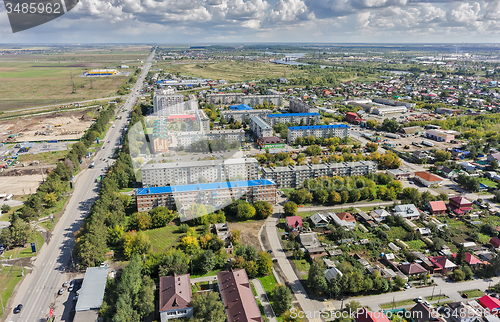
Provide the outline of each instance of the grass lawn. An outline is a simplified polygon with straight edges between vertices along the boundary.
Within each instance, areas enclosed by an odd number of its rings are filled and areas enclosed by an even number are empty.
[[[58,151],[55,151],[45,152],[34,154],[21,154],[17,160],[21,163],[26,162],[28,163],[37,160],[45,164],[54,164],[60,159],[64,158],[67,154],[67,150],[62,150]]]
[[[480,177],[479,182],[489,187],[493,187],[496,188],[498,187],[498,183],[491,180],[487,178],[481,178]]]
[[[294,263],[299,271],[309,271],[310,265],[305,259],[301,259],[303,260],[293,260]]]
[[[152,246],[152,250],[155,252],[164,251],[170,246],[174,244],[183,234],[178,231],[178,226],[167,226],[161,228],[144,231],[144,232],[150,239]]]
[[[210,271],[203,275],[191,275],[190,274],[191,278],[195,278],[211,276],[215,276],[220,270],[212,270],[214,271]]]
[[[266,293],[272,293],[275,287],[278,283],[275,278],[273,274],[272,273],[266,276],[257,278],[261,281],[261,282]]]
[[[406,241],[405,243],[409,245],[412,249],[417,250],[419,250],[427,247],[425,243],[421,240],[414,240],[410,241]]]
[[[12,293],[14,288],[18,282],[22,279],[21,268],[17,266],[4,266],[0,271],[0,285],[1,289],[0,294],[3,303],[6,304],[8,301]],[[4,313],[1,307],[0,308],[3,316],[3,312]],[[10,272],[10,277],[9,275]]]
[[[383,309],[392,309],[393,307],[397,308],[410,305],[415,304],[415,303],[414,299],[410,299],[406,300],[398,301],[382,304],[379,306]]]
[[[401,239],[403,239],[407,233],[407,232],[404,228],[400,227],[390,227],[392,228],[388,231],[386,231],[387,234],[390,240]]]
[[[26,245],[28,247],[18,247],[7,251],[1,256],[4,258],[23,258],[32,257],[36,255],[32,253],[30,244],[32,243],[30,242],[35,242],[38,253],[39,252],[44,243],[44,241],[43,237],[40,232],[36,232],[36,234],[27,240]]]
[[[449,297],[445,295],[436,295],[438,296],[434,295],[436,296],[431,296],[424,298],[428,301],[436,301],[444,299],[446,299]]]
[[[126,188],[119,190],[119,192],[130,192],[134,190],[134,188]]]
[[[468,290],[459,292],[461,295],[465,293],[468,295],[468,298],[475,298],[484,296],[484,292],[483,292],[478,289],[471,289],[473,290]]]
[[[488,244],[491,238],[490,236],[480,233],[479,234],[479,242],[484,244]]]

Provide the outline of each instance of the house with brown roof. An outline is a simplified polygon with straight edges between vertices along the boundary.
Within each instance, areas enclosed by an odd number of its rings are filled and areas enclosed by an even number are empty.
[[[428,187],[440,185],[442,183],[443,179],[437,176],[426,171],[418,171],[414,173],[414,178],[425,186]]]
[[[490,243],[496,250],[500,249],[500,239],[497,237],[493,237],[490,239]]]
[[[446,211],[446,204],[441,200],[437,201],[432,201],[428,202],[428,207],[432,215],[440,214],[444,214]]]
[[[449,272],[453,270],[457,267],[457,266],[446,257],[444,256],[435,256],[433,257],[429,257],[429,259],[433,265],[433,272],[436,273],[440,273],[438,272],[445,273]]]
[[[424,267],[417,263],[405,263],[401,265],[400,264],[399,268],[404,274],[410,276],[414,276],[418,275],[422,273],[427,273],[428,271]]]
[[[166,276],[160,277],[159,300],[159,307],[161,322],[167,321],[171,319],[186,318],[191,318],[193,314],[193,308],[188,306],[192,299],[192,293],[190,279],[190,274],[178,275],[174,274],[174,276]]]
[[[453,212],[454,213],[459,216],[460,216],[472,210],[472,201],[471,203],[468,199],[458,196],[460,197],[454,197],[449,199],[449,203],[448,205]]]
[[[263,322],[262,316],[254,295],[245,269],[237,269],[239,270],[223,271],[217,272],[217,277],[219,290],[224,307],[228,322],[235,322],[239,321],[244,322],[250,321],[259,322]]]
[[[446,322],[446,320],[437,317],[433,314],[429,308],[422,303],[418,303],[409,311],[411,311],[411,315],[413,322]]]

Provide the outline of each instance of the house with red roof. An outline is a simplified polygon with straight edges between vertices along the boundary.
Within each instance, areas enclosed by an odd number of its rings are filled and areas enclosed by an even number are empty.
[[[441,273],[445,273],[449,272],[453,270],[457,267],[457,265],[450,261],[447,257],[443,256],[436,256],[432,257],[428,257],[428,258],[433,265],[433,272],[436,273],[440,272]]]
[[[487,295],[486,295],[478,299],[480,305],[491,313],[491,314],[498,315],[498,311],[500,308],[500,300],[494,297]]]
[[[287,217],[286,218],[287,228],[290,230],[296,229],[299,227],[303,227],[302,217],[300,216],[289,216]]]
[[[479,266],[483,264],[483,262],[470,253],[466,253],[465,256],[465,262],[470,266],[475,267]],[[457,256],[456,252],[455,254],[452,255],[455,259]]]
[[[364,121],[357,113],[352,112],[348,112],[346,115],[346,121],[353,124],[359,124]]]
[[[411,276],[415,276],[424,273],[428,273],[427,269],[424,268],[424,267],[417,263],[406,263],[399,266],[399,270],[400,270],[406,275]]]
[[[390,321],[386,315],[382,312],[373,312],[369,311],[365,308],[363,308],[355,313],[355,317],[354,318],[355,322],[390,322]]]
[[[159,296],[159,307],[161,322],[167,321],[171,319],[187,318],[191,318],[193,314],[193,308],[188,306],[192,299],[192,292],[189,274],[180,275],[174,274],[174,276],[166,276],[160,277]]]
[[[432,215],[440,214],[444,214],[446,211],[446,204],[441,200],[437,201],[432,201],[428,202],[428,207]]]
[[[440,185],[442,183],[443,179],[437,176],[426,171],[418,171],[414,173],[414,179],[418,181],[424,185],[424,186],[428,187]]]
[[[463,215],[471,210],[472,210],[472,202],[463,197],[454,197],[449,199],[449,203],[448,205],[453,212],[454,213],[459,216]]]
[[[500,247],[500,239],[497,237],[493,237],[490,239],[490,243],[495,249],[499,249]]]

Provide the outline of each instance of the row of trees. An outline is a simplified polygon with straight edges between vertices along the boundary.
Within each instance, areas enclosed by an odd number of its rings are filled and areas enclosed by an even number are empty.
[[[252,204],[246,201],[238,199],[225,208],[229,215],[233,216],[239,220],[261,219],[265,219],[272,215],[273,211],[273,207],[270,203],[263,201],[257,201]]]

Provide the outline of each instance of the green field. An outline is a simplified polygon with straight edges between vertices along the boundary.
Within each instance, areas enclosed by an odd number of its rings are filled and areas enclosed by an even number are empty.
[[[485,178],[480,178],[479,181],[481,183],[488,186],[489,187],[497,188],[498,187],[498,183],[489,179]]]
[[[26,247],[17,247],[13,249],[6,251],[2,254],[2,258],[6,259],[13,258],[24,258],[36,256],[36,254],[32,253],[30,244],[32,243],[30,242],[35,242],[38,253],[44,244],[44,240],[43,237],[40,232],[36,232],[36,234],[28,239],[26,243]]]
[[[413,240],[411,241],[407,241],[404,243],[408,244],[412,249],[419,251],[417,250],[425,249],[427,247],[425,243],[421,240]]]
[[[468,298],[475,298],[484,296],[484,292],[483,292],[478,289],[474,289],[472,290],[468,290],[459,292],[461,295],[465,293],[468,295]]]
[[[45,152],[34,154],[22,154],[18,157],[18,161],[21,163],[28,162],[26,163],[32,162],[36,160],[42,162],[40,163],[49,164],[56,164],[58,160],[64,158],[68,153],[69,152],[65,150],[61,150],[59,151],[55,151]]]
[[[6,305],[17,283],[22,279],[21,268],[17,266],[4,266],[0,271],[0,285],[1,289],[0,294],[3,304]],[[4,308],[0,307],[3,316],[3,309]],[[25,268],[24,270],[25,274],[26,272]]]
[[[257,278],[261,281],[261,282],[266,293],[271,292],[273,291],[275,287],[278,283],[275,278],[273,274],[273,273],[270,274],[266,276]]]
[[[305,259],[301,259],[303,260],[293,260],[296,266],[299,271],[309,271],[310,265]]]
[[[152,251],[157,252],[165,251],[168,247],[174,244],[183,234],[178,232],[178,226],[166,226],[161,228],[148,230],[144,232],[150,239],[152,246]]]
[[[431,296],[424,298],[428,301],[436,301],[444,299],[446,299],[449,297],[445,295],[434,295],[436,296]]]
[[[383,309],[392,309],[393,307],[397,308],[405,306],[407,306],[415,304],[415,301],[412,299],[407,299],[409,300],[404,300],[398,301],[382,304],[379,306]]]

